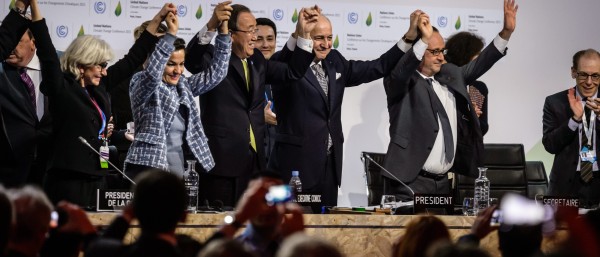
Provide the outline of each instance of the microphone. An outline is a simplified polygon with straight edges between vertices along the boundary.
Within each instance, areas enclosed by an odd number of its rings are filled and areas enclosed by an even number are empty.
[[[136,184],[133,180],[128,177],[123,171],[118,168],[111,162],[106,158],[102,156],[99,152],[90,145],[83,137],[79,136],[78,138],[80,141],[82,143],[92,150],[93,151],[99,156],[106,161],[115,169],[119,172],[128,180],[134,185]]]
[[[373,159],[371,158],[369,154],[365,153],[364,152],[364,156],[368,159],[375,164],[393,178],[400,183],[405,187],[410,190],[411,194],[412,193],[414,199],[414,194],[415,194],[411,187],[410,187],[403,182],[399,179],[393,174]],[[361,155],[361,159],[364,163],[364,159]]]

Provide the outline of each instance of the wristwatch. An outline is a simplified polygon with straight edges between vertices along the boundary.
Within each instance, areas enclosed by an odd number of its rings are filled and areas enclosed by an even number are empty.
[[[412,44],[416,41],[412,40],[407,39],[406,35],[405,34],[402,38],[403,41],[408,44]]]

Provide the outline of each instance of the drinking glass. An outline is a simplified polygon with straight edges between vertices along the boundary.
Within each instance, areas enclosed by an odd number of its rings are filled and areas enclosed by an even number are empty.
[[[395,207],[396,200],[395,199],[395,195],[382,195],[381,204],[381,208],[384,209],[390,209]]]
[[[474,203],[474,198],[472,197],[464,197],[463,202],[463,207],[462,205],[463,211],[463,215],[468,216],[475,216]]]

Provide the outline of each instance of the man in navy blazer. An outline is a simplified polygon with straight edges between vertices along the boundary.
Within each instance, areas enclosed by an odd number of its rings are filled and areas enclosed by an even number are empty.
[[[382,78],[387,75],[410,46],[401,40],[378,58],[370,61],[362,61],[346,60],[341,53],[332,48],[332,24],[327,18],[322,17],[312,32],[313,48],[316,56],[311,66],[302,79],[292,83],[272,85],[274,100],[277,104],[277,133],[274,147],[269,160],[269,167],[280,172],[285,182],[290,180],[292,170],[298,170],[303,186],[303,191],[322,195],[320,203],[324,206],[337,206],[338,187],[341,185],[343,149],[344,140],[341,121],[341,108],[345,88],[355,86]],[[275,54],[272,59],[287,60],[293,47],[289,40],[288,45],[280,52]],[[412,31],[416,34],[416,26],[410,26],[408,34]]]
[[[483,50],[478,58],[461,67],[444,62],[445,45],[443,38],[431,25],[427,14],[421,13],[418,24],[422,36],[398,63],[391,74],[383,80],[387,96],[391,139],[383,166],[394,175],[382,173],[385,177],[384,194],[396,194],[398,200],[412,199],[414,193],[430,193],[447,194],[451,192],[447,172],[453,172],[471,176],[477,176],[477,169],[482,163],[483,140],[477,117],[467,92],[467,86],[477,79],[492,67],[494,63],[504,56],[506,45],[516,25],[516,14],[518,7],[513,0],[504,0],[504,27],[491,44]],[[399,184],[399,179],[410,187]]]
[[[257,38],[257,23],[249,8],[238,4],[232,6],[229,28],[232,34],[232,53],[226,78],[215,88],[200,96],[201,119],[216,166],[208,173],[200,171],[199,201],[207,200],[211,202],[221,201],[225,206],[233,206],[244,191],[252,175],[266,167],[264,148],[264,136],[265,125],[264,116],[265,96],[265,84],[299,79],[305,72],[314,56],[310,51],[312,47],[310,33],[318,16],[311,8],[313,16],[305,17],[305,12],[301,10],[296,32],[307,38],[298,42],[301,49],[294,52],[290,61],[286,63],[266,60],[260,51],[253,49]],[[209,44],[212,37],[211,32],[219,23],[210,21],[188,44],[185,65],[190,72],[196,73],[204,69],[212,57],[213,46]]]
[[[543,136],[542,141],[546,151],[555,155],[549,181],[549,195],[568,197],[576,197],[582,200],[579,206],[586,206],[597,205],[600,200],[600,180],[598,162],[596,161],[586,164],[592,166],[588,168],[587,177],[581,174],[587,161],[581,157],[583,147],[593,150],[600,146],[597,133],[600,125],[599,119],[600,115],[600,98],[598,98],[598,87],[600,83],[600,53],[595,49],[579,50],[573,57],[573,65],[571,69],[571,76],[575,80],[576,86],[551,95],[546,98],[543,109]],[[597,149],[593,155],[597,159]]]
[[[50,142],[51,126],[46,97],[38,91],[41,78],[39,60],[35,53],[36,48],[32,34],[29,30],[24,33],[30,22],[12,10],[2,24],[11,31],[3,29],[2,41],[3,47],[2,57],[3,61],[0,65],[0,164],[0,183],[10,187],[19,186],[29,182],[41,186],[46,167],[46,162]],[[33,99],[27,86],[21,77],[21,72],[25,72],[30,78],[33,85],[34,94]],[[17,1],[16,4],[18,8],[22,1]]]

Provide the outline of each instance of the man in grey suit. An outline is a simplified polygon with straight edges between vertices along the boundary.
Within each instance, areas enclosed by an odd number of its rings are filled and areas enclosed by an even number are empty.
[[[400,200],[413,199],[413,193],[428,193],[447,194],[451,192],[447,172],[454,172],[476,177],[478,166],[482,164],[483,140],[477,117],[467,92],[467,86],[477,79],[492,67],[494,63],[504,56],[506,45],[516,25],[516,15],[518,7],[513,0],[504,0],[504,27],[490,45],[483,50],[479,57],[462,67],[446,63],[443,55],[446,51],[442,36],[430,25],[428,14],[420,14],[418,26],[422,36],[401,59],[391,74],[384,79],[384,85],[386,90],[390,120],[390,141],[384,165],[393,175],[383,174],[386,178],[384,190],[386,194],[396,194]],[[408,187],[401,185],[397,180],[404,182]]]
[[[596,205],[600,199],[600,180],[597,173],[598,169],[597,157],[595,149],[599,145],[596,132],[598,127],[600,114],[598,91],[598,87],[600,83],[600,53],[593,49],[578,51],[573,57],[573,65],[571,69],[571,74],[576,83],[576,86],[549,96],[546,98],[543,111],[543,137],[542,141],[546,150],[550,153],[555,155],[553,166],[550,175],[550,181],[549,194],[557,196],[570,197],[577,197],[583,200],[580,204],[587,205]]]

